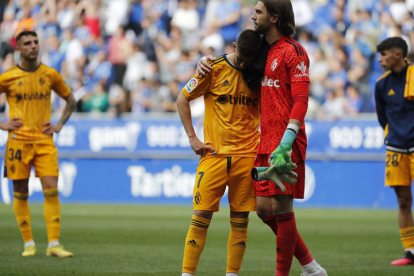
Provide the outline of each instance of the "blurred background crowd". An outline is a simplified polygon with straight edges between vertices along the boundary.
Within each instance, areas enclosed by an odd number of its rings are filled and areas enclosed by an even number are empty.
[[[15,32],[21,29],[35,30],[39,36],[41,46],[40,61],[60,72],[78,100],[77,112],[90,113],[97,116],[119,116],[125,113],[135,117],[145,113],[159,113],[176,112],[175,101],[181,89],[195,72],[196,63],[204,55],[218,56],[232,51],[231,44],[244,28],[253,28],[252,16],[257,0],[10,0],[0,1],[0,73],[10,68],[19,58],[15,50]],[[391,36],[402,36],[409,45],[409,61],[413,61],[414,31],[414,0],[292,0],[297,28],[294,38],[304,46],[310,56],[310,99],[307,117],[330,121],[347,116],[375,111],[373,95],[376,80],[383,72],[377,60],[376,46],[379,41]],[[204,111],[202,100],[193,102],[193,116],[202,116]],[[52,112],[61,112],[62,101],[54,96]],[[4,113],[7,109],[5,95],[0,96],[0,110]]]

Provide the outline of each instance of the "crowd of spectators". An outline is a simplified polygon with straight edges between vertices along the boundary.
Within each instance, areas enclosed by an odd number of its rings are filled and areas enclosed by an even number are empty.
[[[35,30],[39,36],[41,46],[40,61],[60,72],[78,100],[77,112],[100,114],[105,113],[115,117],[127,112],[135,116],[150,112],[176,112],[175,101],[181,89],[194,73],[197,61],[204,55],[218,56],[232,51],[231,43],[235,40],[241,30],[253,27],[252,16],[257,0],[16,0],[0,2],[0,73],[12,66],[19,59],[15,50],[15,34],[19,29]],[[311,62],[310,71],[311,85],[308,118],[318,118],[322,120],[334,120],[344,116],[374,111],[373,94],[376,79],[383,73],[377,61],[376,46],[379,41],[391,36],[402,36],[409,44],[409,60],[413,59],[414,31],[414,0],[292,0],[297,28],[295,37],[307,50]],[[200,116],[204,113],[202,103],[194,101],[193,111],[195,116]],[[62,108],[62,101],[55,97],[52,103],[52,110],[59,113]],[[0,98],[1,111],[7,110],[4,94]]]

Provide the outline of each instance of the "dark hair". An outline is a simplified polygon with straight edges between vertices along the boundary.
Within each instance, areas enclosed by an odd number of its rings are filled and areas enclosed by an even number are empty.
[[[268,13],[272,16],[276,15],[279,18],[276,24],[276,28],[286,36],[292,36],[295,32],[295,21],[292,4],[290,0],[260,0],[266,8]]]
[[[240,54],[246,57],[254,57],[259,53],[261,46],[261,37],[259,33],[255,31],[250,29],[246,29],[239,34],[236,45],[238,50]]]
[[[400,37],[391,37],[384,40],[380,43],[377,46],[377,52],[381,52],[387,50],[389,50],[393,48],[397,48],[401,50],[402,50],[403,55],[404,59],[407,55],[408,51],[408,46],[405,40]]]
[[[20,39],[24,36],[28,36],[29,35],[37,37],[37,33],[33,31],[23,31],[19,33],[16,37],[16,43],[18,43]]]

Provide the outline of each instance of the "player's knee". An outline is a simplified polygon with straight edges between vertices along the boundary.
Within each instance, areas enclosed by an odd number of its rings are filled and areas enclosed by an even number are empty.
[[[213,211],[199,210],[195,210],[194,213],[194,215],[210,220],[211,220],[213,215]]]
[[[47,189],[57,188],[58,186],[58,177],[54,176],[46,176],[41,178],[41,182],[43,190],[49,190]]]
[[[293,209],[288,206],[280,205],[282,206],[273,206],[272,211],[273,215],[276,216],[277,216],[293,212]]]
[[[13,190],[14,192],[23,193],[28,193],[28,180],[14,180],[13,183]]]
[[[28,187],[20,186],[14,186],[14,192],[21,193],[28,193]]]
[[[270,217],[272,215],[272,211],[266,206],[257,206],[256,209],[256,213],[260,219],[264,219]]]
[[[398,199],[398,201],[399,209],[404,210],[411,210],[412,202],[412,197],[406,197],[400,196]]]
[[[233,218],[248,218],[249,216],[249,212],[237,212],[231,211],[230,213],[230,217]]]

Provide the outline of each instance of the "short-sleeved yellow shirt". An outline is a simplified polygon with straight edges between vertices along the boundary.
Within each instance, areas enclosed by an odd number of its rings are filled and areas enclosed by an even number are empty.
[[[216,155],[238,155],[248,157],[254,157],[257,151],[260,134],[259,132],[260,116],[260,88],[256,90],[249,89],[242,76],[242,72],[233,66],[227,59],[224,54],[211,62],[212,70],[204,76],[194,76],[181,91],[190,101],[204,95],[205,106],[204,127],[204,143],[213,147],[216,151]]]
[[[0,75],[0,93],[6,93],[7,99],[10,109],[10,118],[16,117],[20,117],[24,125],[18,130],[9,132],[9,139],[11,138],[25,142],[34,142],[48,139],[52,139],[52,135],[46,135],[42,133],[43,123],[50,121],[51,113],[51,90],[55,91],[58,95],[64,98],[68,96],[71,92],[70,88],[66,85],[60,74],[54,69],[40,63],[38,67],[33,71],[27,71],[17,66],[7,71]]]

